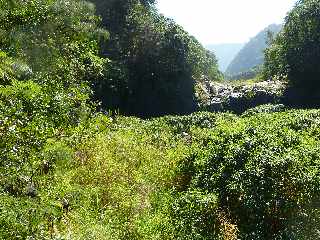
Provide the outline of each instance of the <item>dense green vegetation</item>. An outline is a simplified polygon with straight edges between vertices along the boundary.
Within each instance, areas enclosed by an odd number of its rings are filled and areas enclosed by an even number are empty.
[[[104,107],[118,109],[123,113],[144,116],[156,116],[166,114],[173,114],[190,113],[197,109],[197,103],[194,94],[195,83],[199,81],[205,76],[212,80],[220,80],[222,76],[218,70],[217,61],[214,55],[203,48],[199,42],[171,20],[159,15],[153,5],[148,2],[130,1],[126,0],[106,1],[95,0],[97,7],[97,13],[102,16],[102,23],[110,32],[110,41],[102,47],[102,53],[112,61],[115,68],[112,72],[112,84],[110,84],[110,77],[104,78],[95,85],[96,97],[101,100]]]
[[[1,235],[3,239],[25,239],[32,235],[35,239],[231,239],[306,239],[317,238],[317,231],[319,227],[319,138],[320,111],[294,111],[275,113],[256,113],[264,110],[249,111],[241,117],[229,114],[218,114],[200,113],[185,117],[167,117],[146,121],[133,118],[97,116],[75,128],[71,135],[48,140],[44,146],[34,158],[42,161],[37,165],[30,166],[25,162],[23,168],[33,167],[32,186],[18,188],[7,185],[1,191]],[[20,184],[28,180],[26,172],[20,178]]]
[[[150,187],[157,189],[162,183],[156,180],[158,176],[138,173],[124,179],[122,175],[126,173],[134,174],[132,163],[127,162],[127,151],[117,144],[90,146],[95,134],[95,123],[100,118],[93,118],[94,111],[101,107],[91,100],[102,101],[103,110],[117,109],[122,112],[146,116],[193,111],[196,107],[191,108],[182,101],[190,101],[195,105],[194,82],[204,76],[217,80],[221,78],[214,56],[205,51],[203,47],[173,22],[160,16],[151,6],[152,2],[124,1],[120,6],[118,1],[102,2],[111,5],[100,9],[111,16],[102,15],[102,21],[97,17],[94,4],[85,1],[35,0],[30,1],[14,0],[0,2],[0,133],[1,140],[0,145],[0,203],[0,239],[52,239],[67,238],[70,234],[75,238],[87,238],[91,233],[86,231],[91,230],[108,240],[113,232],[119,233],[119,239],[133,234],[127,217],[137,208],[133,206],[138,199],[131,199],[131,193],[136,191],[140,181],[150,181]],[[97,165],[99,160],[93,158],[91,167],[101,172],[100,176],[103,182],[107,181],[108,175],[117,181],[110,181],[110,185],[99,185],[95,180],[99,174],[92,172],[92,179],[87,178],[86,170],[80,170],[87,151],[100,151],[102,155],[113,147],[123,152],[123,156],[104,163],[105,171]],[[107,206],[110,210],[108,215],[116,222],[110,226],[99,221],[95,230],[92,224]],[[132,154],[132,160],[137,161],[136,157],[146,150],[145,141],[140,141],[144,137],[136,134],[136,139],[130,143],[138,142],[136,154]],[[158,151],[155,146],[150,146],[149,160],[155,161]],[[119,136],[119,143],[129,136],[116,131]],[[136,188],[131,185],[130,178],[137,178]],[[141,192],[148,192],[149,186],[142,184]],[[75,215],[68,215],[70,209],[78,209]],[[128,199],[121,207],[118,199]],[[102,120],[101,126],[112,120],[108,119]],[[144,102],[155,108],[145,108]],[[111,223],[112,219],[106,216],[105,221]],[[127,145],[129,151],[133,150],[134,146]],[[159,159],[166,158],[164,154],[159,154]],[[141,155],[141,162],[145,161],[145,155]],[[160,164],[169,164],[164,159]],[[100,193],[105,194],[103,202]],[[120,158],[126,163],[122,166]],[[100,231],[103,227],[106,234]],[[90,216],[91,211],[97,213]],[[152,34],[151,38],[145,34]],[[176,107],[181,105],[181,110]]]
[[[319,41],[320,27],[319,16],[320,5],[318,0],[299,0],[293,10],[287,16],[283,30],[266,52],[265,73],[265,77],[274,77],[288,79],[290,85],[296,93],[290,98],[290,102],[298,105],[319,106],[319,79],[320,67],[319,62],[320,54]]]
[[[94,0],[90,2],[79,0],[0,0],[0,239],[160,239],[249,239],[318,239],[320,226],[320,148],[320,110],[291,110],[285,105],[264,105],[248,110],[242,114],[197,112],[187,116],[168,116],[195,112],[201,104],[201,91],[218,91],[213,81],[220,81],[222,77],[218,69],[216,57],[202,47],[200,43],[174,22],[158,13],[152,0]],[[266,52],[265,76],[287,80],[291,86],[313,96],[319,91],[318,82],[319,0],[300,0],[288,16],[283,30]],[[245,99],[252,97],[245,83],[241,82]],[[266,96],[264,89],[256,89],[257,95]],[[236,93],[233,104],[242,99]],[[210,102],[221,104],[214,96]],[[228,91],[220,82],[221,92]]]

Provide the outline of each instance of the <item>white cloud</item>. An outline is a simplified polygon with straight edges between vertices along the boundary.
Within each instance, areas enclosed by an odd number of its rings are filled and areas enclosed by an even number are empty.
[[[296,0],[158,0],[158,10],[166,16],[174,19],[177,23],[181,25],[191,34],[204,44],[215,43],[230,43],[245,42],[257,34],[260,30],[273,23],[281,23],[286,14],[293,6]]]

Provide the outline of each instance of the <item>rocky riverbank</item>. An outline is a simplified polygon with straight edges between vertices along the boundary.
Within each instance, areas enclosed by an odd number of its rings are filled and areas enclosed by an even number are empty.
[[[197,98],[199,99],[199,108],[207,111],[214,112],[231,111],[237,113],[243,113],[248,109],[256,107],[260,105],[267,104],[278,104],[282,103],[283,94],[285,87],[285,83],[278,81],[266,81],[254,83],[246,84],[218,83],[217,82],[203,81],[201,85],[197,86],[198,88]]]

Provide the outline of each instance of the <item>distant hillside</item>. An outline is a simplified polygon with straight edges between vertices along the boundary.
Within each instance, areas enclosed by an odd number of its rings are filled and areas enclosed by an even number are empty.
[[[227,68],[228,66],[234,58],[239,52],[244,45],[244,43],[231,43],[229,44],[211,44],[206,46],[207,49],[214,52],[219,62],[219,67],[220,71],[224,72]]]
[[[264,60],[264,51],[267,46],[267,42],[268,32],[278,33],[281,29],[283,25],[272,24],[263,30],[259,33],[253,38],[243,47],[232,61],[228,67],[227,66],[226,74],[231,76],[239,74],[243,72],[248,72],[253,68],[257,66],[262,64]]]

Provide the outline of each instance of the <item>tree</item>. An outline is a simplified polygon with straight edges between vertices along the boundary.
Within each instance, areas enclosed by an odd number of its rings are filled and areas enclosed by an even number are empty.
[[[293,9],[286,18],[284,28],[281,34],[277,37],[272,45],[266,52],[265,75],[271,77],[275,75],[287,76],[291,87],[301,90],[310,103],[316,103],[317,99],[310,99],[319,94],[320,90],[320,22],[320,0],[299,0]]]
[[[102,54],[110,59],[116,70],[105,75],[106,77],[94,85],[97,100],[102,100],[103,107],[107,109],[120,109],[122,113],[144,116],[155,116],[167,114],[184,114],[194,111],[196,107],[194,88],[194,83],[205,75],[214,81],[222,78],[218,70],[216,57],[212,54],[208,53],[198,41],[187,33],[173,21],[159,14],[153,5],[155,1],[124,0],[110,1],[93,0],[97,5],[97,12],[102,18],[102,23],[110,32],[110,40],[102,46]],[[108,99],[108,95],[115,99],[115,101]],[[110,75],[113,80],[110,86]]]
[[[61,133],[65,133],[90,116],[91,110],[89,81],[101,76],[101,72],[106,68],[108,61],[98,56],[98,41],[100,34],[106,33],[98,28],[98,20],[94,13],[94,7],[91,3],[75,0],[66,1],[58,0],[11,0],[10,2],[0,1],[0,56],[0,134],[1,138],[0,149],[0,173],[0,188],[7,188],[9,193],[15,196],[24,196],[26,187],[35,183],[42,163],[41,151],[49,138],[58,138]],[[21,176],[25,176],[27,180],[21,181]]]

